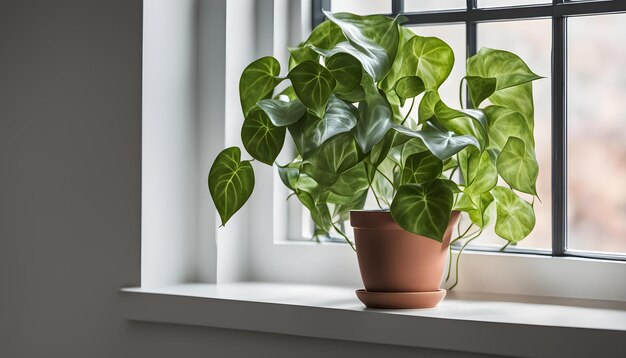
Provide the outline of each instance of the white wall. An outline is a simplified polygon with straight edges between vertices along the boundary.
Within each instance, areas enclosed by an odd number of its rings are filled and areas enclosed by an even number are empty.
[[[459,354],[374,345],[182,326],[130,323],[123,318],[117,306],[117,290],[121,287],[138,285],[140,278],[141,230],[142,2],[138,0],[2,0],[0,4],[0,358],[190,357],[333,357],[372,357],[459,356]],[[193,130],[184,121],[193,114],[190,84],[182,79],[192,80],[189,68],[179,68],[179,72],[162,78],[163,87],[144,92],[145,97],[177,99],[179,113],[171,107],[151,113],[177,137]],[[162,23],[162,30],[176,28],[193,36],[193,31],[184,20],[198,5],[197,1],[170,0],[170,19]],[[170,53],[156,51],[177,63],[193,65],[191,43],[164,35],[162,44],[172,45]],[[156,172],[173,164],[164,149],[165,158],[153,158],[143,164]],[[150,263],[184,267],[192,253],[174,251],[177,260]],[[153,211],[153,218],[168,223],[189,220],[195,214],[188,212],[172,218]],[[182,185],[203,187],[186,173],[179,173],[172,179]],[[205,47],[200,58],[219,62],[220,54]],[[198,106],[200,114],[209,112],[213,102],[197,99],[208,107]],[[157,143],[143,143],[147,146],[167,145],[168,137]],[[175,207],[180,199],[163,194]],[[218,72],[212,72],[204,78],[221,78]],[[183,270],[183,278],[199,274]],[[171,232],[172,236],[184,237],[187,232]],[[208,129],[198,123],[199,136]],[[165,1],[147,0],[146,6]],[[191,172],[193,164],[191,159],[186,168]],[[144,70],[155,70],[149,62]],[[203,249],[212,250],[208,240]],[[190,142],[187,153],[193,159]],[[183,121],[184,126],[175,126],[177,120]],[[166,247],[154,247],[155,253]],[[209,269],[205,275],[216,275]]]

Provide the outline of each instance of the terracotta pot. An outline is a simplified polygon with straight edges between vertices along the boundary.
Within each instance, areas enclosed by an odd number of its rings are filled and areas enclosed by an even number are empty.
[[[376,292],[376,302],[380,301],[381,293],[405,293],[392,298],[396,300],[400,297],[414,299],[425,298],[424,294],[407,295],[406,293],[430,293],[434,296],[440,297],[439,302],[446,294],[440,287],[447,260],[450,241],[453,228],[460,216],[460,212],[454,211],[451,216],[449,224],[441,243],[434,240],[405,231],[394,220],[389,212],[377,211],[351,211],[350,216],[351,225],[354,230],[358,260],[362,279],[366,290],[358,293],[359,298],[369,292],[373,298]],[[418,304],[404,304],[412,307],[398,307],[397,303],[383,308],[412,308],[415,306],[426,307]],[[370,305],[364,302],[369,307],[381,307],[381,304]],[[432,302],[428,305],[433,306]]]

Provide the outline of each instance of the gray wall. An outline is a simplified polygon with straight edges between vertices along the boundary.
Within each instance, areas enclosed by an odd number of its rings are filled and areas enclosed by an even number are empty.
[[[141,55],[142,1],[136,0],[0,0],[0,358],[43,357],[240,357],[252,355],[264,357],[349,356],[369,357],[458,356],[439,352],[345,342],[193,327],[128,322],[120,315],[117,305],[117,291],[119,287],[139,284],[140,272],[141,94]]]

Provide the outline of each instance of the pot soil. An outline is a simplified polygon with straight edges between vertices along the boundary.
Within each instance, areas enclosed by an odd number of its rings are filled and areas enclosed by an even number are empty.
[[[358,261],[362,279],[365,289],[357,291],[357,297],[369,308],[431,308],[437,306],[445,296],[446,291],[440,288],[446,264],[452,231],[460,216],[460,212],[453,210],[448,226],[441,243],[432,239],[411,233],[401,228],[393,219],[389,212],[377,211],[351,211],[350,219],[354,232]]]

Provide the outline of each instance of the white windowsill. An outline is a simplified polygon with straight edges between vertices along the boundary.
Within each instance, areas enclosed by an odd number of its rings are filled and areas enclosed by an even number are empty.
[[[501,295],[492,295],[457,292],[451,293],[437,309],[419,310],[367,310],[357,299],[352,288],[326,286],[250,282],[226,284],[186,284],[153,288],[127,288],[121,290],[121,301],[125,316],[130,320],[204,326],[343,340],[491,354],[542,357],[567,356],[595,356],[601,351],[605,357],[623,355],[626,350],[626,302]]]

